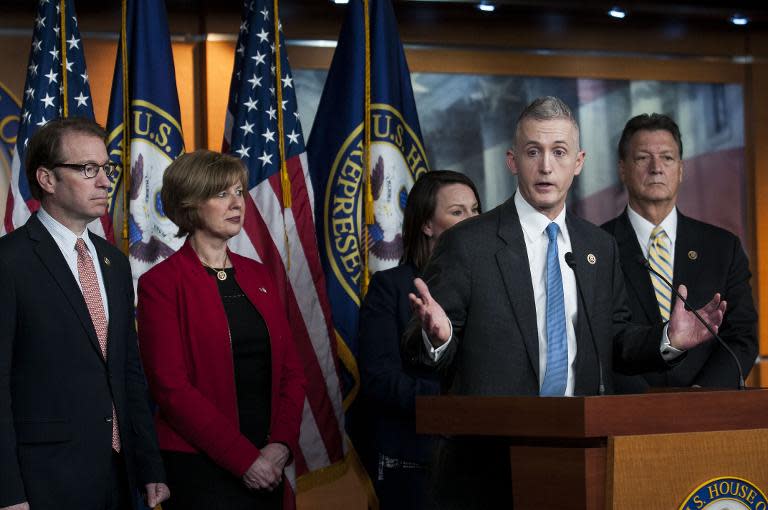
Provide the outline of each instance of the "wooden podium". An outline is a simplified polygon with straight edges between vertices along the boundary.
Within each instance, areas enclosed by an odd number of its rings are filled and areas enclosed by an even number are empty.
[[[417,397],[417,432],[453,436],[492,436],[504,438],[509,443],[514,510],[543,509],[611,509],[630,510],[665,509],[676,510],[694,489],[713,478],[731,476],[749,480],[764,492],[768,489],[768,388],[742,391],[689,391],[594,397],[465,397],[461,396]]]

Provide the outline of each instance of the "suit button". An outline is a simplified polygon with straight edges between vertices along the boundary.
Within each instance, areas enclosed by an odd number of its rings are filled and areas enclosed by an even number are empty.
[[[105,423],[112,423],[113,420],[111,416],[109,416],[104,418]]]

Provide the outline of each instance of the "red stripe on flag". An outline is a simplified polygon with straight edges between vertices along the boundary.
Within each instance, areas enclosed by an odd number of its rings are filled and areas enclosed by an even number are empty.
[[[14,205],[14,199],[11,187],[9,188],[6,202],[6,206],[4,218],[4,226],[6,233],[10,233],[14,230],[14,226],[12,222],[13,209]]]
[[[316,288],[321,289],[318,293],[320,303],[327,327],[335,369],[338,374],[339,369],[338,364],[337,345],[334,340],[335,336],[333,326],[330,302],[325,291],[326,287],[325,276],[320,259],[315,229],[314,219],[300,158],[298,155],[286,161],[292,188],[292,212],[297,225],[297,229],[308,265]]]

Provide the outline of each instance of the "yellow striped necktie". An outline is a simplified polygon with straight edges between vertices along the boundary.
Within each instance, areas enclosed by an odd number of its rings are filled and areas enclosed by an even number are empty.
[[[660,225],[654,228],[651,234],[651,239],[648,255],[651,266],[671,282],[673,281],[673,267],[669,244],[669,237]],[[668,321],[670,316],[672,302],[671,299],[672,294],[671,289],[660,277],[652,273],[650,275],[659,307],[660,314],[664,322]]]

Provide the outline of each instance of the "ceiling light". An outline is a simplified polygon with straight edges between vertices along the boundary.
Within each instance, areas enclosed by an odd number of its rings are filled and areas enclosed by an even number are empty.
[[[349,0],[330,0],[335,4],[348,4],[349,2]]]
[[[746,16],[738,14],[734,14],[730,19],[730,21],[732,24],[741,26],[749,24],[749,20]]]
[[[608,11],[608,15],[612,17],[617,19],[621,19],[625,18],[627,14],[625,10],[618,6],[614,6]]]
[[[495,5],[491,3],[484,1],[478,4],[477,5],[477,9],[484,12],[491,12],[495,11]]]

